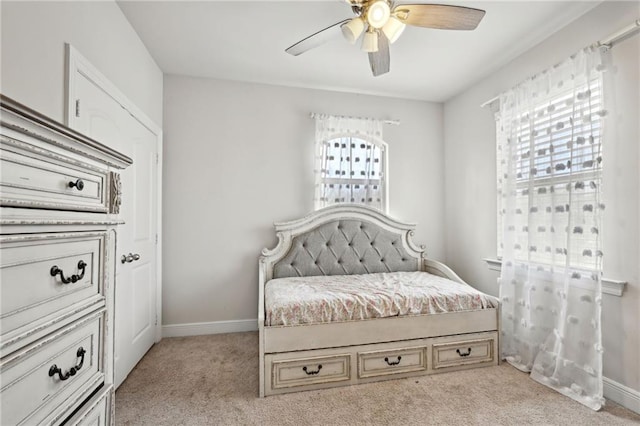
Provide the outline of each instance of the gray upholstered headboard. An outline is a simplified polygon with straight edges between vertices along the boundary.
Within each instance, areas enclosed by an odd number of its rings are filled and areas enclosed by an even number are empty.
[[[353,219],[339,219],[319,226],[293,238],[292,244],[286,255],[279,261],[274,264],[273,278],[300,276],[333,275],[345,275],[400,271],[415,271],[419,269],[419,260],[409,255],[402,242],[401,235],[392,233],[369,221]]]
[[[299,220],[275,224],[277,235],[279,239],[278,245],[272,250],[264,249],[260,261],[260,275],[263,283],[273,278],[301,276],[367,274],[368,273],[423,270],[422,257],[424,249],[415,245],[411,240],[416,225],[398,222],[375,209],[360,205],[344,204],[329,207],[319,210]]]

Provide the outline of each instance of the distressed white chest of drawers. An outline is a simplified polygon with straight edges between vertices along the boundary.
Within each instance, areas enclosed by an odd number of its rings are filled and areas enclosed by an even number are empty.
[[[113,425],[114,306],[115,245],[120,199],[120,182],[118,172],[132,163],[128,157],[59,124],[0,94],[1,111],[0,156],[0,425],[75,424]]]

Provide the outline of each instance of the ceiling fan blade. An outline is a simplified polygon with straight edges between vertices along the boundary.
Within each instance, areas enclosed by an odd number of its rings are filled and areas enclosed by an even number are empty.
[[[387,38],[382,31],[378,31],[378,51],[368,53],[370,65],[374,76],[378,76],[389,72],[390,68],[390,62],[389,43]]]
[[[338,35],[341,35],[341,26],[351,19],[346,19],[317,32],[296,43],[285,50],[288,53],[292,55],[297,56],[330,40]]]
[[[461,30],[471,30],[475,29],[485,14],[484,10],[458,6],[431,4],[408,4],[396,6],[393,11],[400,20],[409,25],[438,29]]]

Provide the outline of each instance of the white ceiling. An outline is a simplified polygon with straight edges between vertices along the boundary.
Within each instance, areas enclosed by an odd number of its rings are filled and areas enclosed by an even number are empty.
[[[367,54],[340,37],[297,57],[284,53],[286,48],[316,31],[353,16],[350,7],[342,0],[306,1],[264,1],[118,1],[120,7],[164,73],[343,91],[439,102],[447,100],[540,42],[599,3],[594,1],[493,1],[432,1],[441,4],[452,4],[484,9],[487,13],[475,31],[450,31],[408,27],[397,42],[391,46],[391,72],[375,78],[371,75]],[[428,0],[409,1],[397,3],[428,3]]]

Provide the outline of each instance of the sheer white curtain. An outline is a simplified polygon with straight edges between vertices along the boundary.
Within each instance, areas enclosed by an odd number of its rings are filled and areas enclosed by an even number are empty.
[[[500,292],[502,303],[502,355],[515,367],[531,373],[532,378],[596,410],[603,406],[601,316],[601,279],[602,273],[601,216],[604,206],[601,202],[602,138],[605,113],[603,98],[604,51],[590,47],[579,52],[562,63],[524,82],[500,96],[500,110],[498,114],[498,151],[502,174],[499,178],[503,232],[502,252],[503,256]]]
[[[318,209],[335,203],[357,203],[371,206],[386,211],[387,198],[386,185],[386,145],[383,141],[383,121],[367,118],[361,118],[320,114],[312,114],[316,121],[315,144],[315,163],[314,167],[315,179],[315,208]]]

